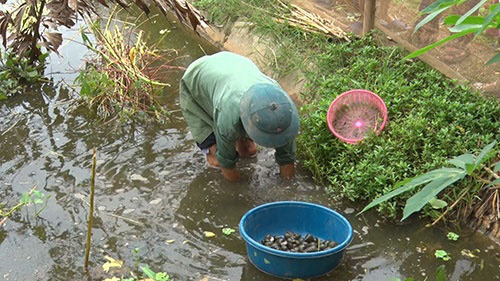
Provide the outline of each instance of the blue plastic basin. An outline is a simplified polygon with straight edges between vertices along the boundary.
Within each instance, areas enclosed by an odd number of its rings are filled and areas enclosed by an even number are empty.
[[[271,275],[283,278],[310,278],[323,275],[335,269],[341,262],[346,248],[352,240],[352,228],[348,220],[335,211],[323,206],[306,202],[288,201],[283,201],[264,204],[256,207],[247,212],[242,218],[239,225],[239,230],[246,243],[247,252],[250,262],[260,270]],[[276,250],[265,246],[260,243],[267,234],[283,236],[286,231],[292,231],[303,235],[310,234],[324,240],[333,240],[339,244],[335,247],[325,251],[306,253],[295,253]]]

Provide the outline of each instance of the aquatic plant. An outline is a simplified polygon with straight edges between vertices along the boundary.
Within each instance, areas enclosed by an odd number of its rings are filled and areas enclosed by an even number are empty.
[[[159,9],[162,13],[166,15],[168,9],[172,9],[180,20],[184,22],[189,22],[194,30],[199,26],[205,26],[204,21],[197,10],[188,3],[177,0],[156,0],[152,1],[136,0],[101,0],[97,1],[79,0],[67,0],[63,1],[49,0],[30,0],[18,1],[11,3],[7,3],[7,0],[0,0],[1,5],[0,12],[0,37],[2,37],[4,47],[21,57],[28,57],[31,63],[39,60],[43,53],[42,48],[49,52],[57,52],[63,41],[62,34],[57,31],[59,27],[64,26],[69,28],[75,25],[78,16],[89,15],[98,15],[99,5],[107,7],[117,4],[127,10],[132,4],[136,6],[146,13],[150,13],[149,3],[151,3]]]
[[[500,175],[497,175],[497,169],[500,165],[500,161],[491,165],[484,165],[490,159],[496,156],[499,151],[495,150],[496,140],[486,146],[477,156],[468,153],[452,158],[446,162],[456,167],[450,168],[439,168],[413,178],[409,178],[397,183],[394,190],[374,200],[363,209],[360,214],[392,198],[417,187],[425,184],[424,188],[417,192],[407,200],[403,213],[402,221],[412,214],[421,210],[426,204],[431,203],[441,191],[466,177],[470,177],[484,183],[487,188],[495,188],[494,192],[499,193],[495,187],[500,187]],[[461,194],[456,201],[432,224],[434,224],[440,219],[460,201],[463,197]],[[472,186],[468,186],[459,193],[466,194]],[[499,209],[500,204],[498,202],[491,207],[495,210]],[[458,239],[457,234],[448,237]],[[495,217],[500,217],[500,213],[496,212]],[[487,175],[482,177],[483,171]]]
[[[133,277],[123,277],[123,276],[119,278],[115,276],[109,278],[105,278],[104,281],[170,281],[170,276],[165,272],[156,272],[151,269],[148,265],[144,265],[140,267],[142,274],[142,278],[136,275],[141,275],[131,271],[130,274]],[[105,256],[106,262],[102,266],[104,272],[108,273],[111,268],[121,268],[124,263],[122,260],[115,259],[109,256]],[[139,249],[134,249],[134,253],[137,254],[138,250]]]
[[[164,81],[170,77],[168,71],[184,69],[172,64],[178,58],[176,50],[161,50],[156,47],[167,34],[166,32],[153,44],[145,42],[142,31],[134,32],[133,23],[123,23],[121,28],[117,26],[111,27],[115,13],[113,12],[102,29],[99,21],[90,22],[88,28],[95,38],[95,42],[91,41],[83,29],[81,33],[84,44],[93,53],[93,57],[86,65],[75,80],[80,87],[80,94],[89,105],[97,110],[102,116],[109,116],[117,113],[124,117],[131,116],[141,112],[147,113],[159,119],[168,115],[168,111],[161,105],[160,101],[165,87],[170,85]]]
[[[453,232],[448,232],[447,237],[447,239],[452,241],[456,241],[458,240],[460,236],[457,234]]]
[[[40,60],[38,64],[31,64],[27,58],[17,56],[10,52],[0,52],[0,100],[22,93],[27,85],[39,81],[43,76],[43,68],[44,62],[48,54],[46,53],[40,56]]]
[[[2,204],[0,201],[0,227],[6,222],[8,218],[12,215],[18,210],[24,206],[28,206],[32,205],[35,206],[35,215],[37,216],[46,208],[48,200],[50,197],[50,195],[45,195],[40,191],[35,189],[38,187],[34,186],[29,192],[23,193],[18,203],[14,206],[7,210],[2,209]],[[36,205],[41,205],[40,209],[36,210]]]
[[[166,281],[170,280],[170,278],[168,274],[164,272],[156,272],[152,271],[146,264],[146,266],[142,266],[141,269],[147,277],[155,281]]]

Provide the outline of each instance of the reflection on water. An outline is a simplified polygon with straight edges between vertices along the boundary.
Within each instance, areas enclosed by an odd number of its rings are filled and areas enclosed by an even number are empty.
[[[0,231],[0,278],[7,280],[100,280],[105,254],[123,260],[131,268],[136,260],[132,250],[138,248],[142,263],[147,263],[155,270],[168,272],[177,280],[200,280],[205,276],[211,276],[211,280],[277,280],[258,271],[247,260],[243,241],[237,232],[229,236],[222,235],[222,227],[237,228],[240,217],[249,209],[263,203],[281,200],[301,200],[323,204],[344,213],[352,223],[355,230],[354,246],[347,255],[344,263],[334,272],[316,280],[389,280],[394,277],[414,276],[419,280],[428,277],[432,281],[437,267],[444,263],[433,256],[436,249],[446,249],[453,259],[445,263],[450,280],[499,280],[498,247],[488,240],[466,230],[459,231],[462,237],[458,242],[446,241],[446,229],[433,228],[427,229],[419,222],[400,226],[378,222],[375,217],[355,217],[359,208],[325,195],[322,188],[312,183],[308,175],[299,168],[295,180],[283,182],[279,179],[271,150],[261,149],[257,157],[239,162],[244,177],[241,183],[228,183],[220,176],[220,171],[206,166],[202,155],[197,150],[179,111],[177,97],[173,94],[167,106],[175,111],[166,123],[103,121],[84,108],[74,107],[70,100],[72,93],[61,83],[34,85],[23,96],[0,102],[0,133],[13,126],[11,130],[0,136],[0,198],[10,206],[17,201],[19,196],[35,185],[43,192],[51,195],[48,205],[38,218],[34,217],[32,208],[22,209]],[[85,274],[83,268],[89,180],[93,146],[98,148],[96,207],[90,275]],[[211,53],[217,51],[193,36],[172,32],[166,44],[188,55],[181,63],[185,66],[204,52]],[[168,24],[158,21],[144,26],[152,37]],[[51,64],[52,71],[65,71],[64,64]],[[472,250],[476,257],[468,257],[461,254],[462,249]],[[202,231],[212,231],[218,235],[213,238],[205,238]],[[63,47],[63,53],[71,53],[74,43]],[[175,92],[175,87],[165,92]]]

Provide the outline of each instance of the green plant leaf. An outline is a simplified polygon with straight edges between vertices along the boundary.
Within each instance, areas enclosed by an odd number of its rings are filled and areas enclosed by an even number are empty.
[[[445,261],[451,260],[451,258],[448,253],[444,250],[436,250],[435,253],[435,257],[441,259],[443,259]]]
[[[168,281],[170,278],[168,274],[164,272],[158,272],[155,277],[155,281]]]
[[[443,7],[448,5],[450,6],[456,4],[460,2],[459,0],[438,0],[432,3],[421,11],[420,14],[425,14],[430,13],[439,9]]]
[[[499,62],[500,60],[500,53],[497,54],[491,58],[487,63],[486,61],[486,65],[488,65]]]
[[[20,201],[21,204],[26,205],[24,204],[29,204],[31,200],[30,194],[27,192],[23,194],[22,195]]]
[[[458,20],[456,23],[456,25],[458,25],[465,21],[465,19],[466,19],[470,16],[487,2],[489,0],[482,0],[478,3],[467,12],[463,15]]]
[[[492,22],[496,17],[496,16],[500,14],[500,4],[495,4],[494,6],[493,4],[491,8],[492,10],[485,19],[485,21],[480,29],[475,32],[475,36],[476,36],[482,33],[485,29],[489,27]]]
[[[485,147],[484,147],[477,157],[476,159],[475,168],[479,168],[479,167],[483,162],[487,161],[490,156],[488,156],[491,149],[495,146],[497,142],[495,141],[493,141]]]
[[[435,43],[431,44],[416,51],[406,56],[405,59],[409,59],[414,58],[424,53],[425,53],[434,48],[444,44],[447,42],[457,38],[462,37],[469,34],[473,33],[478,30],[476,29],[469,29],[471,30],[466,30],[449,36]]]
[[[438,199],[435,197],[433,197],[429,202],[434,209],[441,209],[447,206],[448,205],[446,201]]]
[[[439,9],[433,12],[428,15],[418,23],[415,27],[414,32],[418,31],[421,27],[432,20],[437,16],[452,6],[450,5]]]
[[[482,25],[480,24],[468,24],[464,23],[464,24],[457,25],[453,27],[449,28],[449,31],[453,33],[456,33],[471,29],[477,29],[481,28]]]
[[[436,281],[446,281],[446,274],[445,267],[444,265],[440,265],[437,269],[436,276]]]
[[[148,265],[145,265],[140,267],[143,272],[147,277],[155,279],[154,278],[156,277],[156,273],[151,270]]]
[[[464,178],[465,174],[464,170],[460,170],[456,173],[450,173],[434,180],[428,184],[420,191],[408,199],[406,203],[405,207],[403,211],[403,217],[401,220],[405,219],[415,212],[420,211],[422,207],[426,204],[434,197],[445,188],[459,180]]]
[[[230,235],[235,232],[235,230],[231,228],[223,228],[222,231],[225,235]]]
[[[465,165],[465,169],[468,175],[472,175],[473,171],[474,173],[475,168],[476,168],[474,164],[466,163]]]
[[[465,164],[474,164],[475,160],[475,158],[473,154],[470,154],[466,153],[468,154],[463,154],[459,156],[457,156],[447,161],[449,163],[453,165],[458,168],[466,169]]]
[[[34,78],[38,76],[39,76],[39,74],[37,70],[33,70],[28,72],[27,73],[28,77],[30,78]]]
[[[494,166],[493,170],[495,173],[499,171],[500,171],[500,161],[499,161],[495,163]]]
[[[441,168],[439,169],[433,170],[422,175],[418,176],[414,178],[410,178],[406,179],[401,182],[397,183],[395,186],[396,189],[374,200],[365,207],[358,215],[368,210],[377,205],[414,188],[417,186],[427,183],[439,178],[447,178],[453,175],[461,173],[465,174],[463,170],[458,169],[454,168]]]
[[[469,17],[465,19],[462,23],[465,24],[478,24],[482,25],[484,22],[484,17],[478,16],[469,16]],[[460,16],[458,15],[449,15],[451,16],[447,16],[444,20],[444,24],[449,25],[458,25],[457,23],[460,18]]]
[[[458,240],[460,236],[457,234],[453,232],[448,232],[447,237],[448,240],[456,241]]]

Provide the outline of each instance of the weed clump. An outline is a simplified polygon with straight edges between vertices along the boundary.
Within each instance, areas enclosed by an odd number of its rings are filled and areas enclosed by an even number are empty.
[[[81,86],[80,94],[90,107],[97,109],[98,113],[105,117],[118,114],[123,118],[145,113],[159,119],[168,115],[168,111],[161,104],[164,88],[171,86],[167,82],[169,75],[168,71],[184,69],[174,65],[177,55],[176,50],[161,50],[156,47],[161,40],[152,44],[144,40],[142,31],[136,32],[130,31],[124,32],[125,28],[116,26],[111,29],[112,14],[103,29],[98,20],[88,26],[95,39],[95,43],[91,41],[83,31],[82,36],[84,43],[93,54],[92,59],[86,63],[86,67],[75,80]]]

